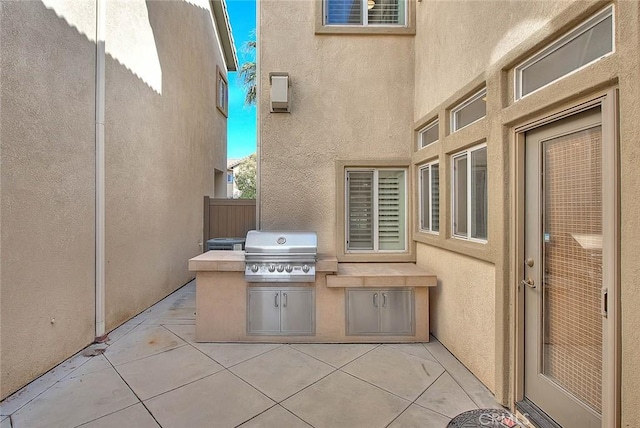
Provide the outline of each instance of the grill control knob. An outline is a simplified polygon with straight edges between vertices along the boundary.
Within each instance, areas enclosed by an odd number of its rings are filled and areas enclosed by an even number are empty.
[[[290,264],[288,265],[287,265],[285,269],[287,273],[291,273],[293,269],[293,268]]]
[[[259,268],[260,267],[256,264],[253,264],[251,267],[251,271],[255,273],[258,272]]]
[[[270,265],[268,269],[270,273],[271,272],[274,272],[276,270],[276,266],[272,264],[273,265]]]
[[[302,266],[302,269],[304,273],[308,273],[310,269],[310,267],[306,264]]]
[[[279,265],[277,268],[277,271],[281,273],[282,272],[284,271],[284,267],[283,265]]]

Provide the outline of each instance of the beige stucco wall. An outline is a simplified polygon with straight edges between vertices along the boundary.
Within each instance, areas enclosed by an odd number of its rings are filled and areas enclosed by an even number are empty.
[[[425,245],[417,245],[417,263],[438,276],[438,286],[430,290],[430,324],[432,334],[485,384],[492,392],[495,388],[495,270],[492,264],[449,251]]]
[[[413,118],[413,37],[401,36],[314,35],[315,5],[313,1],[296,1],[265,0],[260,2],[259,30],[260,92],[259,154],[260,158],[260,227],[264,229],[304,229],[317,231],[319,252],[334,254],[336,245],[335,160],[409,158],[411,153],[411,129]],[[291,114],[269,113],[269,72],[288,72],[291,78],[292,110]]]
[[[94,205],[95,193],[95,123],[96,0],[44,0],[0,3],[0,32],[2,47],[0,59],[1,216],[0,299],[0,398],[4,397],[92,342],[95,336]],[[214,194],[213,169],[226,170],[226,119],[215,107],[216,66],[225,69],[208,1],[107,1],[106,30],[106,320],[107,332],[193,278],[186,261],[201,251],[203,196]]]

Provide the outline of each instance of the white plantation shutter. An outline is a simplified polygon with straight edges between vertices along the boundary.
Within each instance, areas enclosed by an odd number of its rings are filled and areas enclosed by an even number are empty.
[[[324,0],[324,25],[405,25],[406,5],[406,0],[374,0],[371,2],[368,0]]]
[[[378,180],[378,226],[379,250],[404,250],[405,246],[404,217],[405,217],[404,182],[404,171],[392,170],[380,170]]]
[[[373,250],[374,246],[373,231],[374,231],[373,216],[373,199],[374,195],[373,184],[373,171],[349,171],[347,174],[347,201],[348,207],[347,211],[348,219],[347,249],[352,250]]]

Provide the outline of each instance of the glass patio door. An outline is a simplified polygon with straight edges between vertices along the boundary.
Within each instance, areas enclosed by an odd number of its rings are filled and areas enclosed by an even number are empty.
[[[520,285],[525,288],[525,354],[524,358],[525,370],[524,392],[526,398],[564,428],[579,427],[601,427],[603,363],[603,322],[602,307],[603,269],[602,145],[601,108],[597,107],[525,133],[525,245],[524,276]]]

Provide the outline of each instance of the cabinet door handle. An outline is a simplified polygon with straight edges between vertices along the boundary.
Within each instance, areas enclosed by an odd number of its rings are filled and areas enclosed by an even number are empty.
[[[374,307],[378,307],[378,301],[377,303],[378,293],[374,293],[373,296],[373,303]]]
[[[386,293],[382,293],[383,299],[383,305],[381,306],[386,307],[387,297]]]
[[[276,293],[275,296],[275,307],[276,307],[280,306],[278,304],[278,299],[279,293]]]
[[[287,293],[283,293],[283,307],[287,307],[288,298],[287,297]]]

